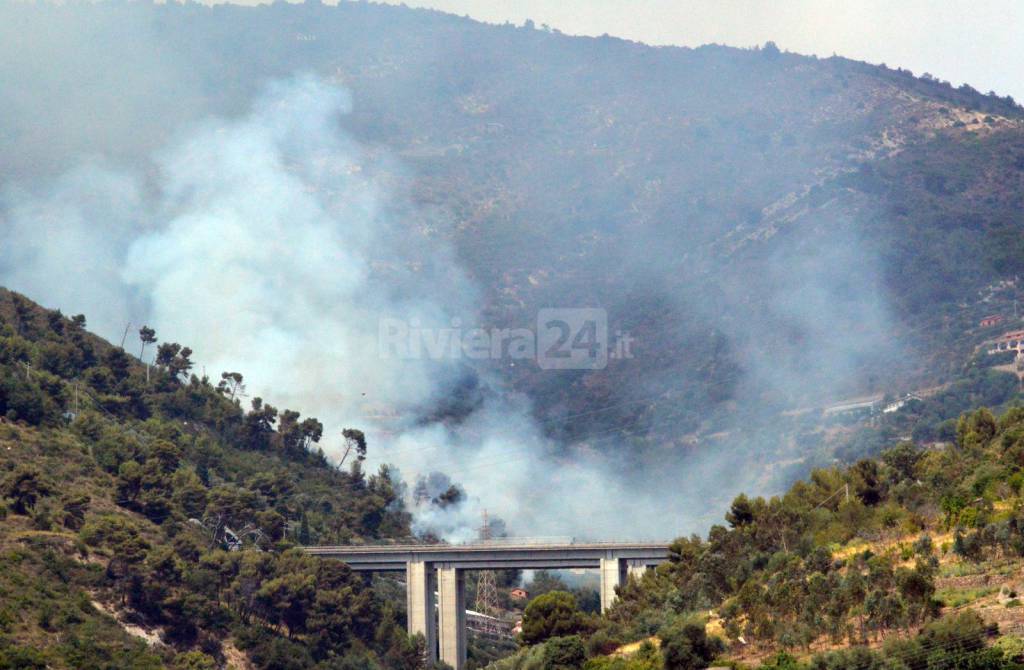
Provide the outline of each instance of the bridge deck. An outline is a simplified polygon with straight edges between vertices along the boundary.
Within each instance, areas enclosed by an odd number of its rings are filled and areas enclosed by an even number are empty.
[[[304,551],[312,555],[343,560],[356,570],[393,571],[404,570],[407,562],[414,561],[449,564],[464,569],[491,569],[514,568],[526,569],[599,568],[602,559],[615,558],[651,565],[663,562],[668,559],[668,543],[631,543],[522,544],[510,543],[497,543],[454,545],[352,545],[304,547]]]

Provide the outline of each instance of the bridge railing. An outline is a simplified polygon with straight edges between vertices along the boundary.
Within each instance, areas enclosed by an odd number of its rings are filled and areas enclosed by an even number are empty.
[[[428,549],[497,547],[564,547],[597,548],[603,547],[616,548],[631,545],[648,545],[669,546],[673,540],[656,539],[606,540],[587,540],[570,536],[520,536],[518,537],[505,537],[454,543],[442,541],[436,542],[425,542],[418,538],[404,538],[366,541],[341,545],[312,545],[304,548],[311,549],[342,549],[347,548],[364,550],[414,547]]]
[[[428,546],[468,546],[522,544],[531,545],[541,545],[548,544],[569,545],[579,543],[593,544],[592,542],[581,540],[572,536],[516,536],[492,538],[485,540],[477,539],[461,542],[451,542],[443,540],[429,542],[417,537],[371,539],[352,542],[348,546],[384,547],[389,546],[411,546],[415,545]]]

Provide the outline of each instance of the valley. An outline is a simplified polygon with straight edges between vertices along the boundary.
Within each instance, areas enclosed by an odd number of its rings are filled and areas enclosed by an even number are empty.
[[[1010,96],[890,64],[800,54],[769,39],[746,45],[658,46],[614,37],[575,35],[533,20],[492,24],[431,9],[358,1],[259,4],[0,2],[0,668],[324,670],[1014,670],[1024,667],[1024,363],[1024,108]],[[1012,55],[998,54],[988,69],[1013,67]]]

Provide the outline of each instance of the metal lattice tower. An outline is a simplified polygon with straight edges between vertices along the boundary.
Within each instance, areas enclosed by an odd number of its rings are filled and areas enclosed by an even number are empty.
[[[494,572],[489,570],[485,570],[480,572],[477,584],[477,592],[475,606],[476,611],[491,616],[496,616],[498,612],[498,598]],[[491,530],[487,510],[483,511],[483,523],[479,531],[479,539],[483,542],[492,539]]]

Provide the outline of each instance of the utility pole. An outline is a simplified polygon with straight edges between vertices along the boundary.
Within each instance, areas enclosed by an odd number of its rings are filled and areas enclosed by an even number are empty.
[[[490,570],[483,570],[480,574],[477,584],[477,593],[475,605],[476,610],[489,616],[496,616],[498,612],[497,599],[497,590],[494,573]],[[483,542],[493,539],[487,511],[483,511],[483,523],[479,531],[479,539]]]

